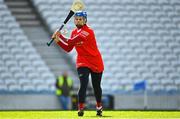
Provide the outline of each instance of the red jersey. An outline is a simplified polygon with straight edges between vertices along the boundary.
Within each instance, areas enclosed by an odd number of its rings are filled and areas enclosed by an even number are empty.
[[[63,35],[59,35],[60,40],[58,43],[58,45],[66,51],[69,52],[75,47],[77,54],[76,66],[77,68],[82,67],[86,67],[90,68],[93,72],[101,73],[104,69],[103,61],[100,53],[97,46],[95,37],[94,32],[91,28],[86,25],[85,24],[82,28],[78,29],[77,28],[72,31],[70,39],[65,38]]]

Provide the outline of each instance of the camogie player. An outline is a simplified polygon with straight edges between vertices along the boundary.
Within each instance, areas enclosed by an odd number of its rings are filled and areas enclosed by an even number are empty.
[[[98,49],[94,32],[86,23],[87,23],[87,13],[84,11],[78,11],[75,13],[74,20],[74,24],[75,24],[77,28],[76,28],[72,31],[71,36],[70,38],[67,38],[60,33],[62,32],[57,31],[52,35],[57,45],[58,45],[67,52],[69,52],[74,48],[76,49],[77,55],[76,66],[80,82],[80,88],[78,92],[78,116],[83,116],[84,114],[86,91],[89,79],[89,74],[91,75],[92,81],[92,85],[93,87],[96,100],[96,104],[97,116],[102,116],[102,108],[103,110],[101,99],[102,97],[101,80],[104,68],[103,61],[100,53]]]

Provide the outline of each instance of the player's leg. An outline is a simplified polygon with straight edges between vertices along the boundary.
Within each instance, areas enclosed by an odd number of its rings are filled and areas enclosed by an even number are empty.
[[[96,106],[97,112],[97,116],[102,116],[102,111],[103,107],[102,109],[102,103],[101,98],[102,100],[102,94],[101,83],[102,73],[99,73],[91,72],[92,82],[93,87],[96,100]]]
[[[80,82],[80,88],[78,94],[78,116],[83,116],[84,112],[84,107],[86,95],[86,91],[88,84],[89,79],[89,75],[90,71],[89,68],[85,67],[81,67],[77,69],[78,71],[79,78]]]

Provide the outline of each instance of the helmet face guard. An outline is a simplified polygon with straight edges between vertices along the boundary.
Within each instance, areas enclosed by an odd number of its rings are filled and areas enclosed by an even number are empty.
[[[85,24],[87,21],[87,13],[84,11],[78,11],[75,13],[75,17],[81,17],[85,18]]]

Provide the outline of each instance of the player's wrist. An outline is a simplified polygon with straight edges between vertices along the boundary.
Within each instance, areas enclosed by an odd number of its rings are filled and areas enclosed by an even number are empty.
[[[61,39],[64,39],[64,36],[61,34],[60,34],[57,36]]]
[[[57,31],[56,33],[56,37],[57,35],[59,37],[61,34],[61,32]]]

